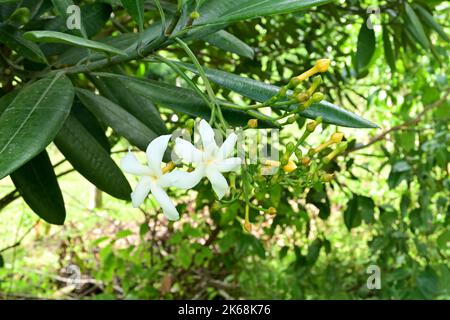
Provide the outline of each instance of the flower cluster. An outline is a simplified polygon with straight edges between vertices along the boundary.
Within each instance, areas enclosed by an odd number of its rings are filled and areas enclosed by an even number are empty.
[[[153,140],[149,145],[146,151],[148,166],[142,165],[130,151],[120,162],[124,172],[141,177],[131,196],[133,207],[139,207],[150,192],[160,205],[164,213],[169,220],[179,220],[179,213],[164,189],[171,187],[183,189],[190,189],[194,187],[205,177],[209,180],[218,198],[222,199],[229,189],[228,183],[222,173],[234,171],[240,167],[241,159],[236,157],[229,157],[233,154],[237,139],[236,133],[231,133],[220,147],[215,142],[213,129],[205,120],[201,120],[198,129],[202,144],[202,149],[197,148],[188,141],[180,138],[176,138],[174,150],[176,154],[185,162],[194,166],[194,170],[190,172],[177,169],[173,170],[175,166],[171,161],[163,169],[162,164],[163,157],[168,145],[171,135],[163,135]]]

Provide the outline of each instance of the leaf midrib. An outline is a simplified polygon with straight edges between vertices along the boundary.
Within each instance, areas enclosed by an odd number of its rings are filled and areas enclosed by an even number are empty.
[[[24,120],[19,127],[10,138],[0,152],[0,156],[1,155],[14,139],[21,130],[25,124],[29,119],[36,109],[37,107],[42,101],[45,96],[49,91],[62,74],[60,74],[55,76],[55,77],[52,81],[49,86],[43,93],[40,97],[37,102]],[[10,105],[17,99],[17,96]],[[8,105],[8,108],[4,110],[6,112],[9,107]]]

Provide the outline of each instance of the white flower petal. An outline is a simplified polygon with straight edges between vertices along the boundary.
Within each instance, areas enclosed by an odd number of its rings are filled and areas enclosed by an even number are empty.
[[[149,174],[150,171],[148,167],[142,165],[135,156],[134,154],[129,151],[127,155],[121,159],[121,160],[120,164],[123,170],[127,173],[140,176]]]
[[[220,148],[219,150],[219,154],[218,154],[221,159],[225,159],[232,155],[234,150],[235,145],[237,141],[238,136],[234,133],[231,133],[223,143]]]
[[[238,169],[241,164],[242,163],[241,158],[233,157],[235,158],[230,158],[223,160],[218,161],[215,163],[215,167],[216,167],[218,171],[223,172],[229,172]]]
[[[161,174],[162,170],[161,169],[161,163],[166,149],[169,141],[172,135],[163,135],[158,137],[151,141],[147,148],[146,152],[148,163],[148,165],[154,174]]]
[[[198,168],[192,172],[187,172],[180,170],[175,170],[160,177],[158,184],[163,187],[171,187],[171,186],[182,189],[190,189],[194,187],[199,183],[203,176],[204,171],[200,168]]]
[[[166,217],[170,220],[178,220],[179,218],[179,214],[177,210],[172,201],[165,191],[158,185],[153,183],[151,186],[151,192],[154,197],[161,207]]]
[[[175,150],[176,154],[180,157],[185,161],[191,163],[195,163],[201,161],[202,157],[202,151],[201,151],[194,146],[193,147],[192,143],[186,140],[179,138],[177,138],[174,150]]]
[[[144,176],[139,180],[139,181],[133,192],[131,194],[132,204],[134,208],[138,208],[144,201],[148,194],[149,194],[151,186],[151,181],[150,177]]]
[[[226,180],[222,174],[217,170],[214,169],[210,167],[206,171],[206,175],[210,182],[219,200],[227,193],[229,188]]]
[[[203,148],[207,148],[212,143],[216,144],[215,142],[214,135],[214,131],[210,125],[209,126],[208,122],[202,119],[198,127],[199,133],[201,137]]]

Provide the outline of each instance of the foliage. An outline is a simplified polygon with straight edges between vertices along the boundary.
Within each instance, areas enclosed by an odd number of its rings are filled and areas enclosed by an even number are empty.
[[[38,216],[49,223],[62,224],[67,217],[69,224],[56,228],[39,221],[38,228],[47,228],[40,237],[50,237],[50,229],[69,230],[79,222],[67,204],[67,194],[78,193],[80,183],[61,184],[73,170],[108,195],[108,216],[126,212],[131,188],[117,164],[117,156],[131,145],[143,151],[155,137],[179,130],[191,131],[190,118],[205,118],[221,130],[240,127],[251,132],[249,119],[258,119],[258,127],[282,127],[278,149],[283,167],[292,158],[297,167],[295,171],[281,170],[273,176],[260,175],[262,164],[245,165],[240,175],[228,174],[232,195],[219,202],[208,183],[201,183],[192,191],[169,190],[183,216],[179,222],[168,222],[159,212],[157,203],[149,199],[142,209],[142,217],[127,220],[123,228],[106,231],[112,220],[106,216],[101,237],[90,232],[62,235],[57,248],[59,270],[73,262],[91,281],[71,291],[71,296],[101,299],[120,298],[362,298],[429,299],[450,297],[450,239],[449,118],[447,6],[444,1],[379,1],[380,16],[368,15],[369,1],[224,1],[220,0],[153,1],[80,1],[82,30],[67,30],[65,6],[73,1],[9,1],[0,4],[0,176],[7,185],[0,206],[2,216],[20,195]],[[333,61],[320,86],[326,97],[309,106],[291,98],[315,86],[313,79],[300,89],[290,86],[292,77],[303,73],[325,56]],[[60,279],[43,281],[30,275],[14,280],[17,293],[32,283],[42,288],[34,293],[42,297],[65,296]],[[369,290],[366,285],[368,265],[378,265],[382,273],[382,290]],[[322,144],[335,131],[337,125],[347,138],[335,148]],[[0,251],[0,268],[14,261],[16,246]],[[1,279],[8,276],[7,267],[0,270],[0,289],[5,290]],[[260,107],[271,107],[270,116]]]

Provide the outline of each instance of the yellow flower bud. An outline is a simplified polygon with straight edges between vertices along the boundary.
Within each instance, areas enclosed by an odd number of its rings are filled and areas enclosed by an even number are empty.
[[[297,167],[293,161],[289,161],[284,167],[283,165],[283,170],[287,173],[293,172]]]
[[[252,230],[252,224],[250,222],[246,221],[244,224],[244,228],[247,232],[251,232]]]
[[[321,59],[316,62],[315,66],[318,72],[319,72],[323,73],[327,71],[330,65],[331,60],[329,59]]]
[[[296,98],[299,103],[303,103],[307,101],[309,98],[310,97],[308,93],[304,92],[301,93],[296,96]]]
[[[272,207],[269,207],[267,211],[268,214],[273,215],[277,214],[277,212],[276,208]]]
[[[300,161],[302,165],[307,166],[311,163],[311,161],[310,157],[305,156],[307,157],[302,157]]]
[[[247,124],[249,128],[257,128],[258,126],[258,120],[256,119],[250,119]]]
[[[341,142],[344,136],[344,134],[339,132],[334,133],[331,137],[330,140],[331,141],[336,144]]]

